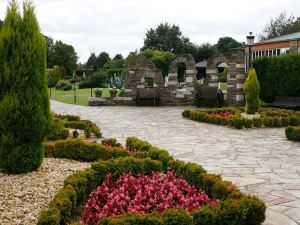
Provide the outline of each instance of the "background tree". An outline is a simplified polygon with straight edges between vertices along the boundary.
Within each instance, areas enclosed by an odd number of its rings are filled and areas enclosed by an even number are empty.
[[[111,60],[109,54],[105,52],[101,52],[97,58],[96,61],[97,68],[102,69],[106,63],[107,63]]]
[[[86,68],[88,69],[92,67],[95,69],[93,70],[97,70],[97,65],[96,60],[97,62],[97,58],[95,54],[96,53],[91,53],[91,54],[86,63]]]
[[[183,53],[190,53],[195,50],[195,46],[191,43],[190,44],[189,38],[183,36],[179,26],[174,25],[171,25],[167,23],[161,23],[156,29],[152,29],[148,30],[146,34],[146,38],[144,40],[144,45],[141,50],[142,51],[146,50],[147,49],[172,52],[176,54]]]
[[[279,14],[277,18],[271,20],[266,26],[263,31],[264,33],[260,35],[259,39],[262,41],[264,40],[273,38],[287,34],[300,31],[300,19],[298,19],[292,15],[287,15],[286,11]]]
[[[54,46],[53,49],[53,64],[64,68],[66,72],[66,76],[71,77],[73,73],[77,66],[77,62],[78,58],[77,54],[75,51],[74,47],[71,45],[66,44],[61,41],[56,41]]]
[[[0,18],[0,31],[1,31],[3,24],[3,22]]]
[[[218,51],[216,45],[212,45],[208,43],[205,43],[196,48],[198,49],[197,50],[194,56],[196,62],[203,61],[203,60],[208,58],[216,54],[217,54]]]
[[[59,66],[55,65],[52,69],[47,69],[48,85],[49,88],[54,87],[61,78],[61,70]]]
[[[227,51],[232,48],[237,48],[242,46],[243,45],[231,37],[223,37],[219,38],[219,39],[216,45],[216,46],[219,52],[223,53]]]
[[[164,52],[156,50],[152,50],[148,49],[140,53],[150,60],[156,65],[156,67],[162,71],[163,76],[167,76],[168,75],[169,67],[172,61],[175,57],[175,54],[171,52]]]
[[[44,38],[40,32],[39,26],[34,12],[34,8],[30,2],[23,3],[23,18],[18,10],[17,1],[12,0],[9,5],[6,14],[3,29],[0,33],[0,81],[1,85],[0,92],[0,168],[13,173],[22,173],[38,169],[43,160],[44,152],[42,144],[45,137],[49,131],[49,127],[51,119],[50,104],[47,87],[46,70],[46,46]]]
[[[125,66],[127,70],[135,67],[136,63],[136,60],[138,55],[138,51],[137,50],[133,52],[131,52],[129,53],[125,60]]]
[[[52,68],[54,65],[53,56],[54,58],[54,43],[53,39],[47,36],[44,36],[44,37],[46,41],[46,54],[47,64],[47,68]]]
[[[124,60],[124,56],[123,58],[122,54],[116,54],[113,59],[114,60]]]

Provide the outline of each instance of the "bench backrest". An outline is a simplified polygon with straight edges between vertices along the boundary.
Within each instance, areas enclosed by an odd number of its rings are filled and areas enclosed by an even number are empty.
[[[289,104],[290,103],[294,103],[300,105],[300,97],[290,97],[276,96],[274,99],[274,103],[285,103]]]
[[[153,88],[149,89],[139,89],[137,90],[138,94],[139,97],[142,98],[153,98],[157,97],[158,92],[157,89]]]
[[[217,96],[218,88],[216,87],[205,87],[201,89],[200,92],[201,92],[200,97],[205,98],[216,98]]]

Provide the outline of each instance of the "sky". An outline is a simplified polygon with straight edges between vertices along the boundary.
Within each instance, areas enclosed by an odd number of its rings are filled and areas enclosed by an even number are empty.
[[[179,25],[184,36],[190,37],[191,42],[199,45],[208,42],[212,44],[216,43],[220,37],[230,36],[240,41],[246,41],[245,36],[251,31],[257,36],[261,33],[267,23],[273,18],[277,17],[281,12],[285,11],[289,14],[300,17],[300,0],[294,0],[205,0],[120,0],[33,0],[36,8],[37,17],[43,34],[49,36],[55,40],[61,40],[66,43],[73,45],[79,57],[79,62],[85,63],[92,52],[98,54],[103,51],[108,52],[112,57],[120,52],[124,57],[131,51],[139,50],[143,46],[143,42],[146,32],[151,28],[155,28],[162,22]],[[0,19],[4,19],[8,0],[0,0]],[[19,0],[21,6],[23,1]]]

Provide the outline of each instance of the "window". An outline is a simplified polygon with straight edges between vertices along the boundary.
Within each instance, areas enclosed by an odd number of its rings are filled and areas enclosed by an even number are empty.
[[[154,78],[145,78],[145,88],[153,88],[154,86]]]
[[[276,49],[277,53],[276,55],[279,56],[280,54],[280,49]]]
[[[186,75],[186,67],[184,63],[179,63],[178,65],[177,78],[179,83],[187,82],[186,81],[185,79]]]
[[[273,56],[272,51],[273,50],[268,50],[269,53],[269,57],[272,57]]]

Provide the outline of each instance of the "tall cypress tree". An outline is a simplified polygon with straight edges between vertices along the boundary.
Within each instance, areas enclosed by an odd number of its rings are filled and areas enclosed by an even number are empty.
[[[37,21],[32,3],[28,2],[23,3],[23,15],[20,14],[16,0],[11,0],[7,10],[2,31],[0,34],[0,124],[0,168],[9,172],[16,173],[23,173],[38,169],[42,162],[44,153],[42,143],[49,130],[49,125],[51,121],[50,103],[47,88],[46,65],[46,45]]]

